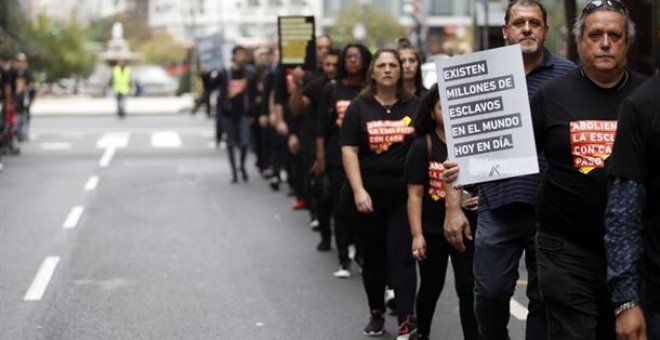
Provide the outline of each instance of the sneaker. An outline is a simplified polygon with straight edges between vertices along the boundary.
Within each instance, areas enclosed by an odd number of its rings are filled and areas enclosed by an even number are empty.
[[[363,334],[367,336],[373,336],[371,337],[380,336],[384,333],[384,326],[385,320],[383,316],[383,311],[376,310],[371,312],[370,320],[363,330]]]
[[[348,255],[349,259],[354,260],[355,260],[356,252],[356,247],[354,244],[350,244],[348,247]]]
[[[417,340],[417,324],[413,315],[409,315],[404,322],[400,325],[398,333],[397,340]]]
[[[295,200],[293,206],[292,204],[292,209],[295,210],[300,210],[305,209],[306,205],[305,199],[301,198]]]
[[[317,246],[317,251],[325,252],[331,250],[331,247],[330,240],[326,239],[322,239],[318,245]]]
[[[392,314],[396,314],[396,298],[393,290],[388,288],[385,292],[385,299],[386,305],[390,310]]]
[[[278,191],[280,188],[280,179],[275,176],[272,176],[270,179],[269,184],[272,190],[274,191]]]
[[[342,267],[340,267],[337,271],[333,273],[333,276],[337,278],[350,278],[352,275],[348,268]]]
[[[309,224],[311,229],[312,228],[314,230],[319,227],[319,223],[318,219],[313,219]]]

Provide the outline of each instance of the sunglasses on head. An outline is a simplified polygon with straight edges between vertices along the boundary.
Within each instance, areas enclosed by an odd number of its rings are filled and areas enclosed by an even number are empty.
[[[617,0],[592,0],[586,5],[582,11],[581,16],[582,17],[604,7],[608,7],[620,12],[627,14],[627,9],[624,4]]]

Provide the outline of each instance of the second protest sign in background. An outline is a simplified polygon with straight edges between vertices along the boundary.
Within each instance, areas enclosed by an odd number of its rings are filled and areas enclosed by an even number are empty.
[[[509,46],[436,61],[436,69],[447,141],[449,159],[457,161],[460,168],[458,183],[469,184],[495,180],[536,173],[539,171],[521,51],[519,45]]]

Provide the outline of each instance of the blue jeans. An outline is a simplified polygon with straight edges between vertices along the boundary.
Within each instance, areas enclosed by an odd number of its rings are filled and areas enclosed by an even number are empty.
[[[125,104],[126,100],[126,95],[118,93],[116,94],[117,108],[117,113],[118,117],[122,118],[126,116]]]
[[[546,339],[545,307],[542,302],[538,286],[535,243],[535,214],[532,206],[524,204],[512,204],[495,209],[479,211],[475,241],[474,265],[475,287],[475,313],[481,336],[488,340],[504,340],[509,338],[507,327],[510,313],[510,300],[513,295],[519,275],[518,265],[524,250],[528,277],[527,295],[529,300],[526,334],[527,340],[541,340]]]

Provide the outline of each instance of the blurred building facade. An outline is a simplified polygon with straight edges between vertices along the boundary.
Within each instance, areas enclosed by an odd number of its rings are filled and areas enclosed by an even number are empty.
[[[196,37],[211,34],[220,30],[225,41],[250,46],[271,44],[277,40],[277,17],[284,15],[313,15],[320,12],[321,0],[226,0],[222,1],[212,0],[190,0],[186,1],[172,0],[149,0],[149,22],[151,27],[164,29],[174,36],[177,41],[190,42]]]

